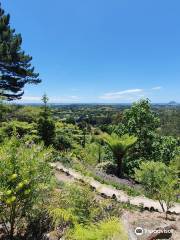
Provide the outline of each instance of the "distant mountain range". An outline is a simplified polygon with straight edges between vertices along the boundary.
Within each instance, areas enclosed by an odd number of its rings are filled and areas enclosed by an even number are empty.
[[[174,101],[171,101],[167,104],[170,105],[172,105],[175,106],[180,104]]]

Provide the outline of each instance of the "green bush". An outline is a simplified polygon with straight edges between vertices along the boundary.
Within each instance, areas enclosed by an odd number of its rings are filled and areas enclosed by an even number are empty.
[[[116,240],[114,239],[128,240],[128,237],[123,225],[118,218],[111,218],[102,221],[95,225],[95,224],[88,226],[85,227],[81,225],[76,225],[74,231],[70,233],[68,237],[66,238],[69,240]]]
[[[57,135],[55,138],[53,146],[57,149],[56,150],[62,151],[66,151],[71,149],[72,148],[71,141],[69,138],[63,135]]]
[[[146,192],[147,196],[156,200],[158,200],[162,208],[163,212],[166,212],[166,219],[168,210],[172,207],[174,202],[176,201],[176,197],[179,191],[179,187],[178,183],[179,183],[178,173],[177,169],[173,166],[166,166],[164,163],[160,162],[156,162],[150,161],[152,162],[142,162],[140,166],[140,169],[136,169],[135,173],[135,177],[137,181],[141,182],[142,186],[143,185]]]
[[[79,223],[80,223],[84,224],[92,219],[92,214],[95,204],[94,206],[95,201],[94,203],[95,196],[93,192],[91,192],[90,188],[86,186],[82,186],[75,184],[67,184],[62,190],[61,188],[61,192],[56,194],[56,195],[52,200],[52,202],[49,208],[50,215],[53,216],[54,221],[57,223],[58,221],[58,215],[59,217],[59,223],[61,226],[62,222],[62,214],[66,214],[74,219]],[[68,211],[64,212],[64,210],[65,209]],[[54,209],[56,209],[55,213]]]
[[[4,224],[7,234],[13,238],[14,233],[15,229],[17,232],[19,224],[23,222],[29,218],[33,215],[35,210],[35,206],[39,203],[43,201],[48,197],[48,193],[50,189],[52,181],[52,177],[50,168],[48,162],[52,152],[48,149],[43,149],[43,146],[39,145],[40,146],[35,145],[29,146],[22,143],[19,139],[13,137],[10,139],[5,140],[3,144],[0,145],[0,173],[1,177],[0,186],[0,221]],[[11,226],[9,228],[8,222]]]
[[[10,137],[15,134],[19,135],[19,137],[22,137],[28,134],[31,135],[37,135],[37,133],[36,128],[37,128],[35,123],[32,123],[30,124],[26,122],[22,122],[15,120],[14,121],[4,122],[3,121],[1,130],[6,136]]]

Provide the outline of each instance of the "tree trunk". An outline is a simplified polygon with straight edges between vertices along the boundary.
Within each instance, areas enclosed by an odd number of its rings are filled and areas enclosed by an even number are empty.
[[[101,145],[99,143],[98,150],[98,163],[101,163]]]
[[[86,133],[87,132],[83,131],[83,140],[82,145],[84,149],[86,146]]]
[[[117,163],[117,175],[118,177],[122,177],[123,175],[123,169],[122,160],[122,156],[118,156]]]
[[[10,224],[10,240],[13,240],[14,238],[14,233],[15,219],[15,210],[16,206],[14,205],[13,204],[11,209]]]

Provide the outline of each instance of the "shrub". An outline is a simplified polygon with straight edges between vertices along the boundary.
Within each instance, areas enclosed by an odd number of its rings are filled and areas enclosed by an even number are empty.
[[[166,212],[166,219],[167,217],[167,213],[169,209],[173,206],[173,204],[176,200],[176,196],[178,193],[179,186],[178,183],[178,175],[177,170],[173,167],[169,167],[164,164],[164,163],[160,162],[156,162],[150,161],[152,162],[145,162],[141,163],[140,168],[141,169],[136,169],[135,173],[135,177],[137,181],[141,182],[142,186],[143,185],[148,196],[154,199],[158,200],[162,208],[163,212]]]
[[[44,201],[48,195],[52,181],[52,177],[50,168],[48,162],[50,155],[50,150],[44,150],[42,146],[32,145],[31,147],[22,143],[19,139],[12,137],[11,139],[5,140],[5,142],[0,145],[0,172],[1,176],[0,187],[0,222],[2,222],[5,227],[7,233],[13,240],[14,230],[18,231],[18,224],[24,220],[26,220],[33,214],[35,210],[35,206],[40,202]],[[8,222],[11,226],[9,228]]]
[[[102,171],[107,173],[111,173],[109,174],[116,172],[116,170],[117,166],[111,161],[106,161],[99,163],[96,167],[96,168],[98,171]]]
[[[92,211],[94,207],[94,200],[95,196],[88,186],[82,186],[75,184],[70,184],[68,185],[67,185],[62,189],[60,193],[57,193],[57,194],[52,201],[51,205],[49,207],[49,211],[54,218],[54,220],[57,224],[58,220],[60,225],[61,225],[63,217],[61,216],[65,215],[70,217],[71,215],[71,219],[75,220],[79,223],[83,223],[83,224],[91,220],[92,216]],[[68,211],[64,212],[64,210],[65,209]],[[54,209],[56,209],[55,213]],[[55,214],[58,213],[57,215]]]
[[[22,122],[14,120],[14,121],[7,122],[3,122],[2,125],[2,130],[6,136],[10,137],[15,133],[19,135],[21,137],[22,137],[27,134],[33,134],[37,135],[36,126],[35,122],[30,124],[26,122]]]
[[[96,225],[92,225],[84,227],[81,225],[77,225],[74,230],[74,231],[69,234],[70,235],[68,239],[73,240],[111,240],[115,239],[128,240],[128,237],[123,225],[118,218],[109,218],[111,219],[107,219],[100,222]]]
[[[53,144],[56,149],[61,151],[70,150],[72,147],[71,142],[69,138],[63,135],[57,135],[55,139],[54,144]]]

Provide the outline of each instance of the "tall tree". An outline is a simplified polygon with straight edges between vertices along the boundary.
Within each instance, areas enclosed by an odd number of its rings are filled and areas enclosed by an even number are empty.
[[[117,134],[113,133],[112,135],[104,134],[103,137],[104,141],[107,143],[111,150],[114,156],[117,166],[117,173],[118,177],[121,177],[123,174],[123,159],[128,150],[137,140],[137,138],[133,136],[125,135],[124,135],[120,137]]]
[[[155,113],[151,108],[151,105],[149,100],[147,99],[143,99],[138,102],[134,103],[131,108],[125,111],[123,118],[123,124],[121,125],[122,133],[123,134],[128,133],[128,134],[136,136],[138,138],[137,142],[135,146],[134,153],[136,153],[136,157],[142,157],[148,158],[151,156],[152,152],[152,147],[157,129],[159,126],[159,119]]]
[[[54,141],[55,135],[55,125],[51,115],[51,113],[47,104],[48,102],[48,98],[46,94],[44,94],[42,98],[43,104],[44,102],[43,110],[40,115],[40,117],[38,123],[38,131],[41,138],[44,142],[45,145],[47,146],[51,145]]]
[[[22,39],[20,34],[16,34],[14,29],[10,28],[10,15],[8,14],[6,15],[0,4],[0,96],[4,96],[9,100],[20,99],[24,93],[23,90],[25,84],[38,84],[41,80],[37,77],[40,75],[34,72],[34,67],[31,66],[32,57],[28,55],[21,49]]]

